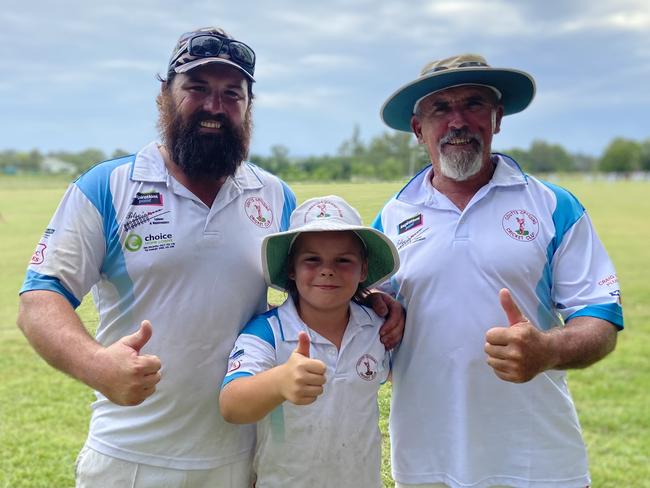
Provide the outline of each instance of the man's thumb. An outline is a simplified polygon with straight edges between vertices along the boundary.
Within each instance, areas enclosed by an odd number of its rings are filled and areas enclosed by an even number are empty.
[[[507,317],[510,326],[527,320],[518,307],[513,298],[509,290],[504,288],[499,291],[499,297],[500,303]]]
[[[302,355],[306,357],[310,357],[310,340],[309,335],[304,331],[300,331],[298,337],[298,345],[295,350],[295,352]]]
[[[143,320],[139,329],[139,330],[129,336],[125,336],[122,340],[123,343],[131,347],[138,352],[148,342],[151,337],[153,332],[151,323],[147,320]]]

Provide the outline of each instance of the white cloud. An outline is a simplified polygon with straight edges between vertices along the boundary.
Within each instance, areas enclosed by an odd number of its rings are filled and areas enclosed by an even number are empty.
[[[149,59],[148,61],[132,59],[108,59],[106,60],[94,62],[92,67],[102,70],[116,71],[125,70],[130,70],[145,71],[151,73],[155,72],[159,67],[156,63],[152,63]]]
[[[309,54],[299,59],[299,63],[304,66],[311,68],[324,69],[351,67],[359,66],[362,61],[352,56],[335,54]]]
[[[341,91],[331,87],[310,87],[309,90],[295,91],[265,91],[256,96],[255,105],[262,108],[285,109],[291,110],[300,109],[311,109],[326,110],[332,107],[332,102],[340,97]]]

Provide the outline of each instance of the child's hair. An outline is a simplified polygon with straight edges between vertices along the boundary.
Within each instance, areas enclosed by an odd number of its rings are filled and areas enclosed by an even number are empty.
[[[355,293],[351,300],[358,304],[363,304],[366,298],[370,294],[370,290],[359,283]],[[299,294],[295,280],[288,278],[286,286],[286,291],[297,305],[299,302]],[[287,258],[287,269],[289,276],[294,269],[296,254],[295,240],[289,251]],[[359,245],[362,260],[367,266],[368,262],[368,252],[363,242],[356,233],[354,233],[360,245]],[[299,236],[296,239],[297,242]]]

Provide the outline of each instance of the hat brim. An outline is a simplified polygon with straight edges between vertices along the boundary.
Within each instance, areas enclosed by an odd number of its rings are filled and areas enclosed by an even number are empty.
[[[242,67],[236,63],[228,59],[216,57],[211,57],[209,58],[201,58],[190,61],[179,66],[173,69],[177,74],[184,73],[202,65],[217,63],[220,64],[224,64],[232,66],[237,69],[247,77],[250,81],[255,82],[254,77]]]
[[[266,282],[270,287],[282,291],[286,291],[289,280],[288,273],[288,257],[291,245],[298,234],[307,232],[354,231],[365,244],[368,257],[368,274],[366,278],[360,285],[364,288],[371,288],[382,283],[396,272],[399,267],[399,256],[397,250],[391,240],[384,234],[377,230],[368,227],[348,225],[343,226],[339,224],[329,225],[324,222],[317,222],[317,228],[310,229],[308,224],[299,230],[282,232],[267,235],[262,242],[262,264]]]
[[[420,78],[401,87],[391,95],[383,105],[380,112],[382,120],[391,128],[402,131],[411,132],[411,120],[415,103],[426,95],[448,88],[461,85],[484,85],[496,88],[502,95],[500,102],[503,106],[505,115],[513,114],[524,110],[530,103],[534,97],[536,88],[533,78],[525,72],[517,70],[485,67],[443,70]]]

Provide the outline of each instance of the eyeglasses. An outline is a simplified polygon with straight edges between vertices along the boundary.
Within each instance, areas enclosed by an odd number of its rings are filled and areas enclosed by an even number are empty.
[[[169,73],[173,72],[176,67],[183,64],[188,61],[178,63],[180,57],[185,53],[197,58],[205,58],[220,57],[220,55],[227,54],[230,60],[234,62],[241,67],[252,76],[254,75],[255,63],[255,53],[249,46],[239,41],[221,36],[217,34],[198,34],[188,37],[184,45],[180,47],[177,53],[170,58],[169,67]],[[185,41],[181,37],[181,42]]]

